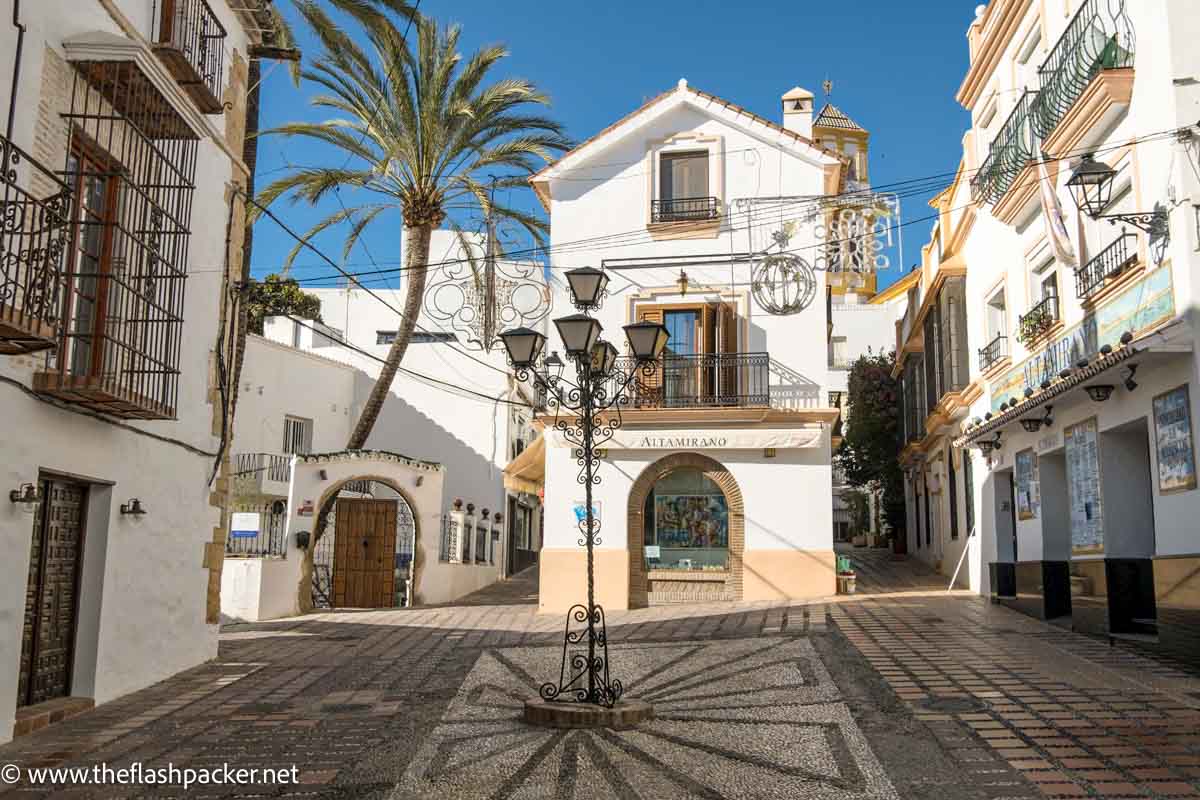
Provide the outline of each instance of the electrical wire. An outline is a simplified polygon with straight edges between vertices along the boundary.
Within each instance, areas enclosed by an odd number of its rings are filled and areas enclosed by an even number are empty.
[[[401,366],[397,370],[418,380],[450,390],[454,393],[468,395],[485,400],[490,403],[499,402],[524,408],[534,408],[532,404],[527,403],[504,400],[465,388]],[[344,341],[338,341],[336,346],[343,347],[382,364],[386,364],[387,360],[359,347]],[[323,336],[328,336],[305,321],[284,313],[283,316],[304,328]]]

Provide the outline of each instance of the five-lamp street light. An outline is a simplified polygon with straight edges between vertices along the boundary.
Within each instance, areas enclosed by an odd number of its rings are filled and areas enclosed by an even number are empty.
[[[565,273],[578,313],[554,320],[568,360],[576,366],[575,382],[563,378],[564,362],[555,351],[545,358],[540,358],[547,337],[525,326],[500,333],[518,380],[531,381],[545,394],[546,407],[555,409],[554,429],[577,450],[580,473],[578,479],[585,487],[585,513],[579,523],[587,558],[587,604],[574,604],[568,612],[559,680],[542,684],[539,691],[541,698],[613,706],[623,693],[620,679],[610,678],[604,610],[595,603],[594,547],[599,544],[600,520],[595,518],[591,488],[599,482],[597,448],[611,437],[620,425],[620,406],[629,403],[627,391],[639,372],[651,376],[670,336],[662,324],[644,321],[623,326],[634,364],[627,369],[618,367],[618,350],[613,344],[600,338],[603,326],[589,313],[600,306],[609,278],[602,270],[582,267]],[[573,631],[572,623],[587,623]],[[582,651],[586,637],[586,656]]]

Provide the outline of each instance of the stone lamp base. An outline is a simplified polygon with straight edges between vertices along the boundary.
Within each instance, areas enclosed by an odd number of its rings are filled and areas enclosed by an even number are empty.
[[[543,727],[570,729],[589,728],[628,729],[654,717],[654,709],[650,703],[634,699],[618,701],[612,708],[596,704],[565,702],[550,702],[540,699],[525,701],[523,716],[525,722]]]

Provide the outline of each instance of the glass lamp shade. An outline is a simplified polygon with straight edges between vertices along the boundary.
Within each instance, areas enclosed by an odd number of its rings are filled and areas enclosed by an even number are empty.
[[[510,359],[515,367],[519,369],[529,368],[536,361],[545,343],[545,336],[539,332],[525,327],[511,329],[500,334]]]
[[[643,321],[624,326],[625,333],[631,350],[638,361],[654,360],[659,358],[669,339],[669,333],[664,325],[657,323],[643,320]]]
[[[575,357],[589,356],[600,334],[602,327],[598,321],[584,314],[576,314],[554,320],[568,355]]]
[[[602,340],[598,340],[592,350],[592,370],[602,375],[607,375],[611,373],[614,367],[618,352],[617,348],[609,342]]]
[[[1106,164],[1096,161],[1092,153],[1084,156],[1081,162],[1067,182],[1074,201],[1079,210],[1093,218],[1098,217],[1109,204],[1116,172]]]
[[[575,306],[582,308],[593,308],[598,305],[609,280],[608,276],[604,271],[591,267],[583,267],[565,272],[565,277],[569,285]]]

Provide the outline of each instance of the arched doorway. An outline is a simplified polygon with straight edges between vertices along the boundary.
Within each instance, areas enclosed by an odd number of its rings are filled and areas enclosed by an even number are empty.
[[[744,507],[741,491],[727,469],[712,458],[695,453],[680,453],[664,457],[646,467],[630,489],[627,520],[630,579],[630,607],[644,607],[667,596],[676,601],[721,599],[739,600],[743,597]],[[671,587],[670,591],[658,591],[657,584]]]
[[[388,481],[370,478],[345,480],[322,500],[322,506],[328,505],[328,522],[324,533],[314,545],[312,553],[311,596],[312,608],[366,607],[375,608],[401,607],[411,604],[417,522],[411,505],[403,493]]]

